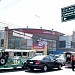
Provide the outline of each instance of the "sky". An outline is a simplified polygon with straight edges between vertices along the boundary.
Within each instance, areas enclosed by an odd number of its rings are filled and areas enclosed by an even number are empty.
[[[43,29],[50,30],[54,29],[52,30],[57,31],[63,33],[67,35],[71,35],[74,30],[75,32],[75,20],[68,21],[66,22],[62,22],[61,19],[61,8],[67,7],[68,6],[73,5],[75,4],[75,0],[0,0],[0,29],[1,29],[7,26],[10,28],[26,28],[28,25],[28,28],[40,29],[41,26],[42,28]]]

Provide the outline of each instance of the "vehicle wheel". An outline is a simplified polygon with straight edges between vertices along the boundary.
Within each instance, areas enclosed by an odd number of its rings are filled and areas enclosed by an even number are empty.
[[[62,65],[59,65],[58,68],[60,71],[62,67]]]
[[[17,68],[18,67],[14,67],[12,68],[16,70]]]
[[[31,71],[34,71],[34,68],[30,68]]]
[[[26,69],[26,67],[24,66],[22,66],[22,69]]]
[[[22,70],[23,69],[26,67],[22,66]]]
[[[1,59],[0,57],[0,64],[1,66],[6,64],[6,59],[2,57]]]
[[[45,65],[43,68],[44,71],[47,71],[48,69],[49,68]]]

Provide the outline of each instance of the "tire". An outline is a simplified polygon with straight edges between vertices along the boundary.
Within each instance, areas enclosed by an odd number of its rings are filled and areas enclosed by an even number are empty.
[[[43,71],[47,71],[48,69],[49,68],[45,65],[44,67],[43,65]]]
[[[62,65],[59,65],[58,68],[60,71],[62,67]]]
[[[18,69],[16,68],[18,67],[13,67],[14,70]]]
[[[3,57],[1,57],[0,60],[0,64],[1,66],[5,65],[7,60]]]
[[[31,71],[34,71],[34,68],[30,68]]]
[[[26,67],[24,66],[22,66],[22,69],[26,69]]]

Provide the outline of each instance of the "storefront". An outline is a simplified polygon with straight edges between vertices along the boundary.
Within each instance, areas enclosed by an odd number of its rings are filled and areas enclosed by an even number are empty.
[[[35,29],[23,28],[20,28],[16,29],[8,29],[6,30],[5,28],[4,37],[4,49],[21,49],[25,50],[23,49],[28,50],[33,50],[31,49],[36,50],[37,54],[50,54],[50,51],[56,51],[54,50],[58,49],[58,44],[59,36],[62,36],[63,34],[56,31],[49,30],[39,29]],[[27,34],[29,35],[26,35]]]

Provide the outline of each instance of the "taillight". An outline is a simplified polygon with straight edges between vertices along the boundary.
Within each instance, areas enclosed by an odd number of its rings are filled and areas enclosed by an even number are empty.
[[[36,61],[36,64],[40,64],[40,61]]]

